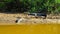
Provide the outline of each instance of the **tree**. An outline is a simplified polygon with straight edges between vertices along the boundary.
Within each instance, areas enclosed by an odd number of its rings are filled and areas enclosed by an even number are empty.
[[[4,2],[3,3],[0,3],[0,8],[5,7],[7,5],[8,6],[9,5],[9,6],[12,6],[10,8],[9,7],[7,8],[8,10],[10,9],[10,10],[13,10],[14,9],[14,10],[17,10],[16,12],[26,12],[27,10],[28,12],[40,12],[43,13],[43,12],[46,12],[46,13],[48,12],[48,13],[55,13],[60,11],[56,11],[56,10],[59,10],[60,8],[59,7],[60,6],[59,3],[56,3],[55,0],[4,0]],[[10,5],[10,4],[12,4]],[[58,7],[57,7],[58,6]],[[9,9],[8,8],[9,8]]]

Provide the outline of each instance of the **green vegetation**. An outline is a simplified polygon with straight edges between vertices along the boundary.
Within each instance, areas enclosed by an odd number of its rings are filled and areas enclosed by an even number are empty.
[[[15,2],[15,5],[17,5],[17,6],[15,6],[16,8],[13,9],[18,9],[19,10],[19,12],[25,12],[25,11],[29,11],[29,12],[46,12],[46,13],[51,14],[52,13],[52,14],[57,14],[60,13],[60,0],[4,0],[4,2],[0,2],[0,8],[3,8],[6,7],[6,4],[11,2]],[[14,5],[14,4],[13,4]],[[12,8],[11,8],[12,9]],[[47,12],[48,11],[48,12]]]

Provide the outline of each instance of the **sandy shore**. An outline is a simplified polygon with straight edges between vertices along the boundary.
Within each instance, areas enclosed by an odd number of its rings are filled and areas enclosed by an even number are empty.
[[[23,18],[27,20],[23,20],[22,22],[19,23],[22,24],[60,24],[60,19],[50,19],[46,18],[48,19],[37,18],[37,19],[33,17],[29,16],[28,16],[25,14],[10,14],[0,13],[0,25],[3,24],[4,25],[5,24],[9,24],[7,25],[12,24],[17,24],[15,22],[18,16],[19,17],[25,17]]]

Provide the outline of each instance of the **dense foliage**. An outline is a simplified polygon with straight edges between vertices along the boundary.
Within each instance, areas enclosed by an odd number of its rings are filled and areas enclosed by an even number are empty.
[[[1,8],[9,10],[14,10],[12,9],[18,10],[18,12],[26,12],[24,11],[33,12],[39,12],[46,13],[51,14],[49,13],[56,14],[60,13],[60,3],[56,1],[59,1],[57,0],[5,0],[2,2],[0,2],[0,10]],[[10,7],[6,8],[8,6],[10,6],[11,5],[11,9]],[[8,5],[9,3],[10,5]],[[16,8],[14,8],[14,7],[15,7]]]

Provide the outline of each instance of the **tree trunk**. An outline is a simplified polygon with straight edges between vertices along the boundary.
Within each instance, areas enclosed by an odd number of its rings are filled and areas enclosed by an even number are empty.
[[[19,12],[21,7],[20,6],[20,1],[19,0],[15,0],[16,2],[16,4],[17,6]]]

